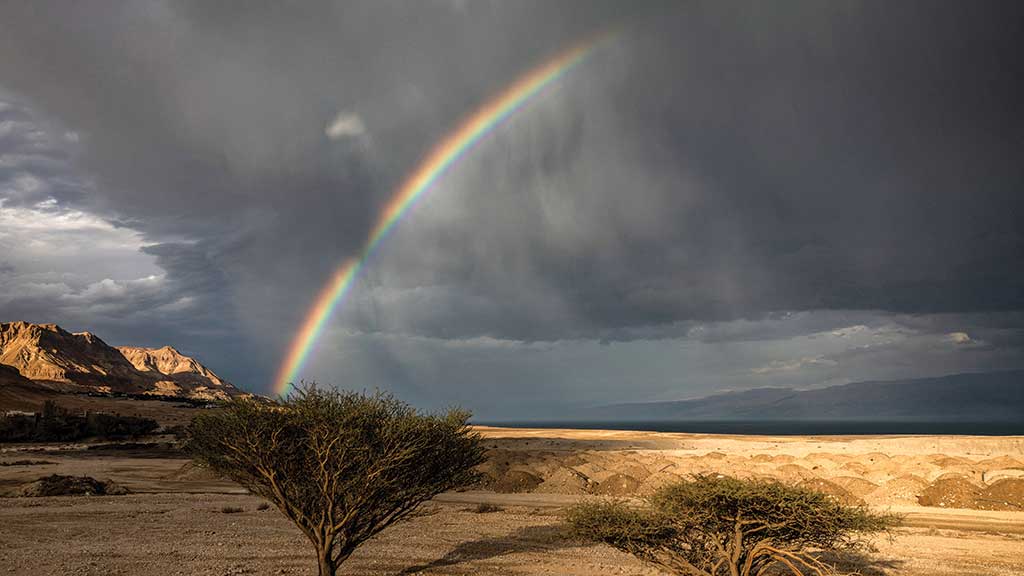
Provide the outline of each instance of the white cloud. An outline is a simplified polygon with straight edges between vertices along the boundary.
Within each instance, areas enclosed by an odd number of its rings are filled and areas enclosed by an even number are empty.
[[[831,336],[842,338],[846,338],[860,334],[861,334],[870,330],[867,326],[862,324],[845,327],[831,331]]]
[[[965,332],[951,332],[946,335],[946,340],[954,344],[966,344],[972,342],[972,338]]]
[[[363,121],[359,115],[345,111],[341,111],[329,125],[325,129],[326,136],[332,140],[337,140],[348,137],[357,137],[366,134],[366,128]]]
[[[10,311],[20,309],[48,309],[55,319],[61,309],[76,308],[78,313],[87,313],[92,307],[100,304],[119,307],[146,306],[146,302],[163,300],[163,275],[153,256],[140,250],[147,245],[141,233],[133,229],[117,226],[97,215],[63,206],[55,200],[49,199],[27,206],[10,205],[0,197],[0,254],[4,254],[4,268],[0,275],[0,305]]]
[[[979,349],[989,346],[989,342],[980,338],[974,337],[963,331],[956,331],[945,334],[944,342],[951,344],[958,349]]]
[[[765,365],[753,369],[752,372],[756,374],[767,374],[783,372],[795,372],[807,367],[831,367],[836,366],[838,362],[821,355],[810,357],[803,357],[798,359],[788,360],[774,360]]]
[[[88,239],[87,248],[110,248],[137,252],[145,244],[140,233],[132,229],[116,226],[101,217],[78,210],[62,207],[52,198],[37,203],[30,207],[6,206],[4,199],[0,197],[0,237],[16,237],[41,251],[75,251],[83,247],[74,241]],[[24,180],[27,186],[40,182],[32,176],[25,176]],[[47,256],[44,252],[35,256]]]

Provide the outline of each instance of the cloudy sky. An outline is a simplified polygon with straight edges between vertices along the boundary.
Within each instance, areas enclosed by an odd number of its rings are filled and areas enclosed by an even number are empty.
[[[621,401],[676,399],[761,386],[817,387],[836,383],[1024,367],[1024,130],[1019,8],[1014,3],[916,2],[743,2],[499,1],[227,2],[143,0],[100,2],[13,1],[0,5],[0,319],[58,323],[71,330],[92,330],[112,344],[174,345],[245,388],[267,393],[290,340],[329,273],[359,250],[388,197],[440,137],[521,74],[595,31],[614,30],[614,37],[464,155],[401,221],[373,257],[325,331],[301,377],[348,388],[390,390],[420,406],[466,405],[484,418],[557,416],[576,406]]]

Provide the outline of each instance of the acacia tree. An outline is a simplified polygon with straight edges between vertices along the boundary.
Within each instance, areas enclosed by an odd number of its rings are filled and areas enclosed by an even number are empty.
[[[773,481],[741,480],[722,476],[698,475],[692,479],[665,486],[639,507],[623,501],[609,501],[582,503],[570,509],[566,518],[574,532],[585,539],[606,543],[674,573],[690,576],[760,576],[780,568],[793,576],[824,576],[835,574],[835,570],[811,553],[815,550],[836,550],[856,548],[863,544],[863,535],[885,530],[895,525],[898,519],[894,516],[874,514],[863,507],[845,506],[822,493]]]
[[[244,398],[231,400],[222,408],[198,415],[187,429],[186,448],[197,462],[235,481],[268,500],[298,526],[315,547],[321,576],[335,576],[338,567],[364,542],[392,524],[407,518],[424,502],[445,491],[472,484],[479,479],[475,467],[486,459],[478,435],[468,428],[469,413],[456,409],[442,415],[425,415],[389,395],[327,391],[312,386],[297,390],[287,398],[273,403]]]

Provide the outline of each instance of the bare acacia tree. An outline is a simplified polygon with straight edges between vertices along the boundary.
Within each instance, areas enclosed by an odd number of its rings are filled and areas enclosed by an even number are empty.
[[[821,561],[813,551],[853,549],[863,544],[861,535],[886,530],[899,520],[893,516],[875,514],[862,507],[845,506],[825,494],[772,481],[748,481],[720,476],[700,475],[691,480],[665,486],[639,507],[622,501],[586,502],[569,510],[567,519],[576,534],[590,540],[603,542],[676,574],[691,576],[757,576],[782,571],[793,576],[825,576],[836,574],[835,569]]]
[[[250,399],[232,399],[224,407],[197,416],[187,430],[187,449],[195,460],[269,500],[301,529],[315,547],[321,576],[332,576],[357,547],[387,527],[410,516],[420,504],[443,492],[474,483],[479,478],[474,468],[486,459],[478,435],[468,428],[469,413],[455,409],[443,415],[424,415],[387,394],[370,395],[305,387],[280,402],[263,402]]]

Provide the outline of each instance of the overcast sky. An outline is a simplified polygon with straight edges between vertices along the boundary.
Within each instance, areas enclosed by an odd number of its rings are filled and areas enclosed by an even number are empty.
[[[128,2],[13,1],[0,4],[0,321],[21,319],[96,332],[110,344],[174,345],[250,391],[267,392],[292,335],[329,274],[360,248],[386,200],[436,140],[522,73],[595,31],[614,29],[617,35],[468,152],[401,221],[364,269],[353,292],[331,320],[301,377],[352,389],[387,389],[420,406],[463,404],[485,418],[554,417],[582,404],[683,398],[763,386],[817,387],[836,383],[1024,367],[1024,132],[1019,6],[1008,2],[744,2],[500,1],[228,2],[143,0]]]

